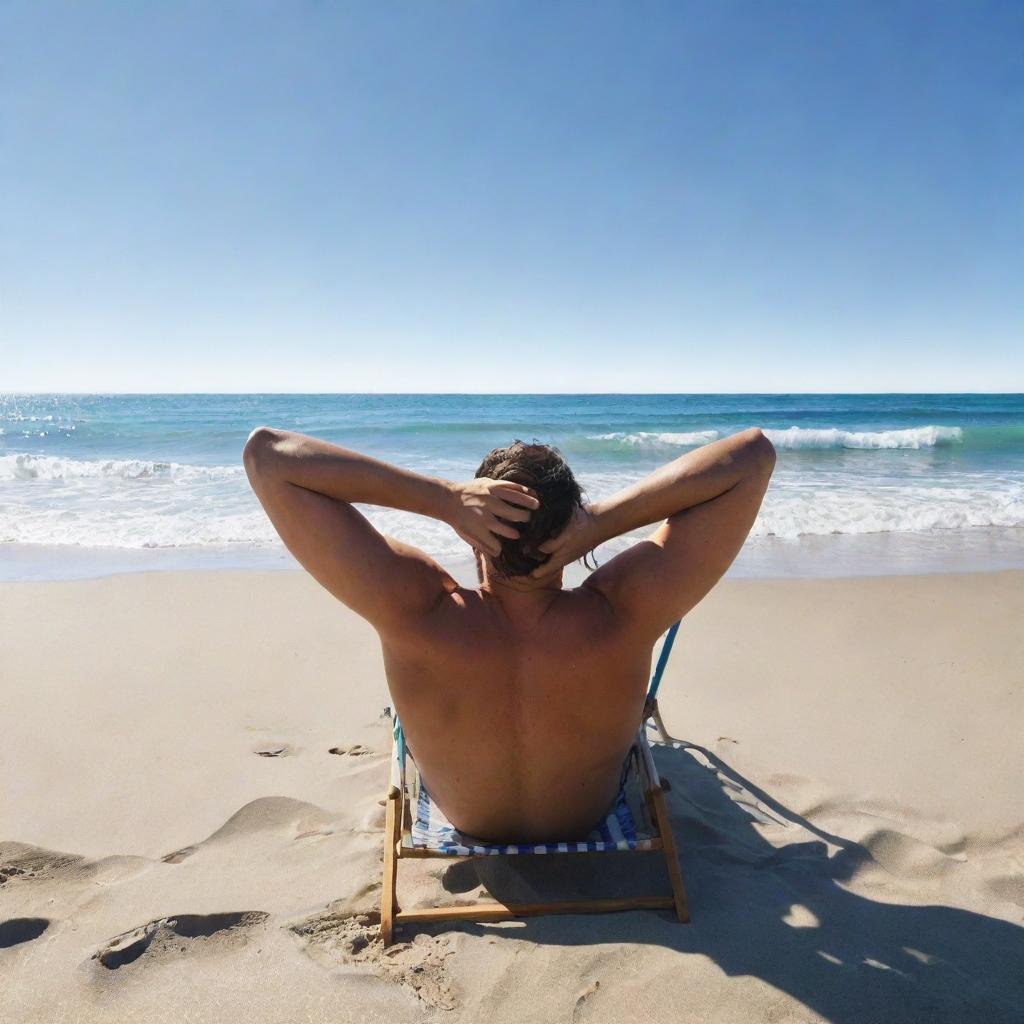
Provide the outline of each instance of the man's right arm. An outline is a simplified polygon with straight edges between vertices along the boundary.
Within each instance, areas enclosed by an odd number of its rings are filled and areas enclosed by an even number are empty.
[[[759,429],[751,429],[686,453],[635,484],[582,513],[571,528],[541,548],[553,557],[534,574],[542,576],[611,538],[661,521],[654,534],[616,556],[590,576],[586,585],[602,592],[617,612],[653,638],[697,604],[718,581],[739,552],[754,521],[774,466],[774,447]]]

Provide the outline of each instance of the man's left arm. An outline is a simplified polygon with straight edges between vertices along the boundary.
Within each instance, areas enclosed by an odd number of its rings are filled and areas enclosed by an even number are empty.
[[[326,589],[377,627],[399,624],[410,616],[427,612],[455,585],[450,576],[425,553],[378,532],[352,504],[356,502],[384,506],[425,515],[447,523],[472,547],[495,555],[500,548],[499,538],[518,536],[514,523],[526,521],[537,502],[528,489],[510,482],[476,479],[463,484],[422,476],[337,446],[299,434],[262,427],[250,434],[242,457],[251,485],[281,538],[293,555]]]

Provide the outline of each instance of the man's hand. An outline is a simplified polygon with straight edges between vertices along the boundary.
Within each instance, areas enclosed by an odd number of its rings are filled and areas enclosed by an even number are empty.
[[[553,575],[570,563],[586,555],[603,540],[599,533],[597,516],[594,506],[585,506],[577,509],[568,524],[558,535],[539,546],[539,552],[550,555],[549,559],[530,574],[531,579],[542,579]]]
[[[520,523],[529,521],[531,511],[539,507],[539,502],[533,491],[522,485],[510,481],[476,478],[464,483],[450,485],[454,501],[448,522],[460,537],[473,548],[494,556],[501,552],[500,536],[512,539],[519,537],[519,531],[509,523]]]

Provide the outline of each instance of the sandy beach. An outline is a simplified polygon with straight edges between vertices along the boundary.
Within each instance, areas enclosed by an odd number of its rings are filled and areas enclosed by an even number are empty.
[[[662,689],[663,717],[684,745],[657,749],[691,901],[692,925],[655,912],[408,929],[386,954],[376,937],[389,702],[375,633],[302,575],[289,572],[140,573],[87,581],[3,584],[0,588],[0,692],[5,726],[0,752],[0,1022],[118,1021],[539,1021],[1007,1022],[1024,1020],[1024,575],[1018,572],[852,579],[724,582],[685,622]],[[406,906],[465,899],[482,883],[499,898],[558,898],[570,887],[594,896],[666,885],[654,857],[648,876],[615,854],[577,859],[528,858],[403,864],[400,894]]]
[[[0,1024],[1024,1024],[1024,317],[1019,276],[1024,213],[1024,3],[417,3],[1,3],[0,138]],[[647,640],[666,626],[677,639],[654,702],[642,703]],[[398,729],[374,622],[386,634]]]

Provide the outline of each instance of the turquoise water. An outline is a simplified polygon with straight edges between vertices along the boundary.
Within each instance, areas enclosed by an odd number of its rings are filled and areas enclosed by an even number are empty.
[[[9,567],[0,574],[17,577],[42,558],[52,575],[84,562],[149,567],[145,552],[175,553],[190,564],[269,564],[282,557],[275,536],[247,487],[238,457],[250,428],[262,423],[308,432],[425,473],[457,478],[470,477],[484,452],[518,437],[554,443],[561,449],[594,501],[698,444],[752,425],[766,429],[780,453],[776,475],[744,556],[749,563],[771,549],[792,563],[797,551],[841,563],[856,538],[873,538],[892,558],[909,551],[940,552],[942,564],[971,569],[982,551],[984,566],[1019,564],[1024,546],[1024,395],[97,395],[0,395],[0,555]],[[465,561],[466,550],[446,526],[398,513],[370,510],[377,524],[447,560]]]

